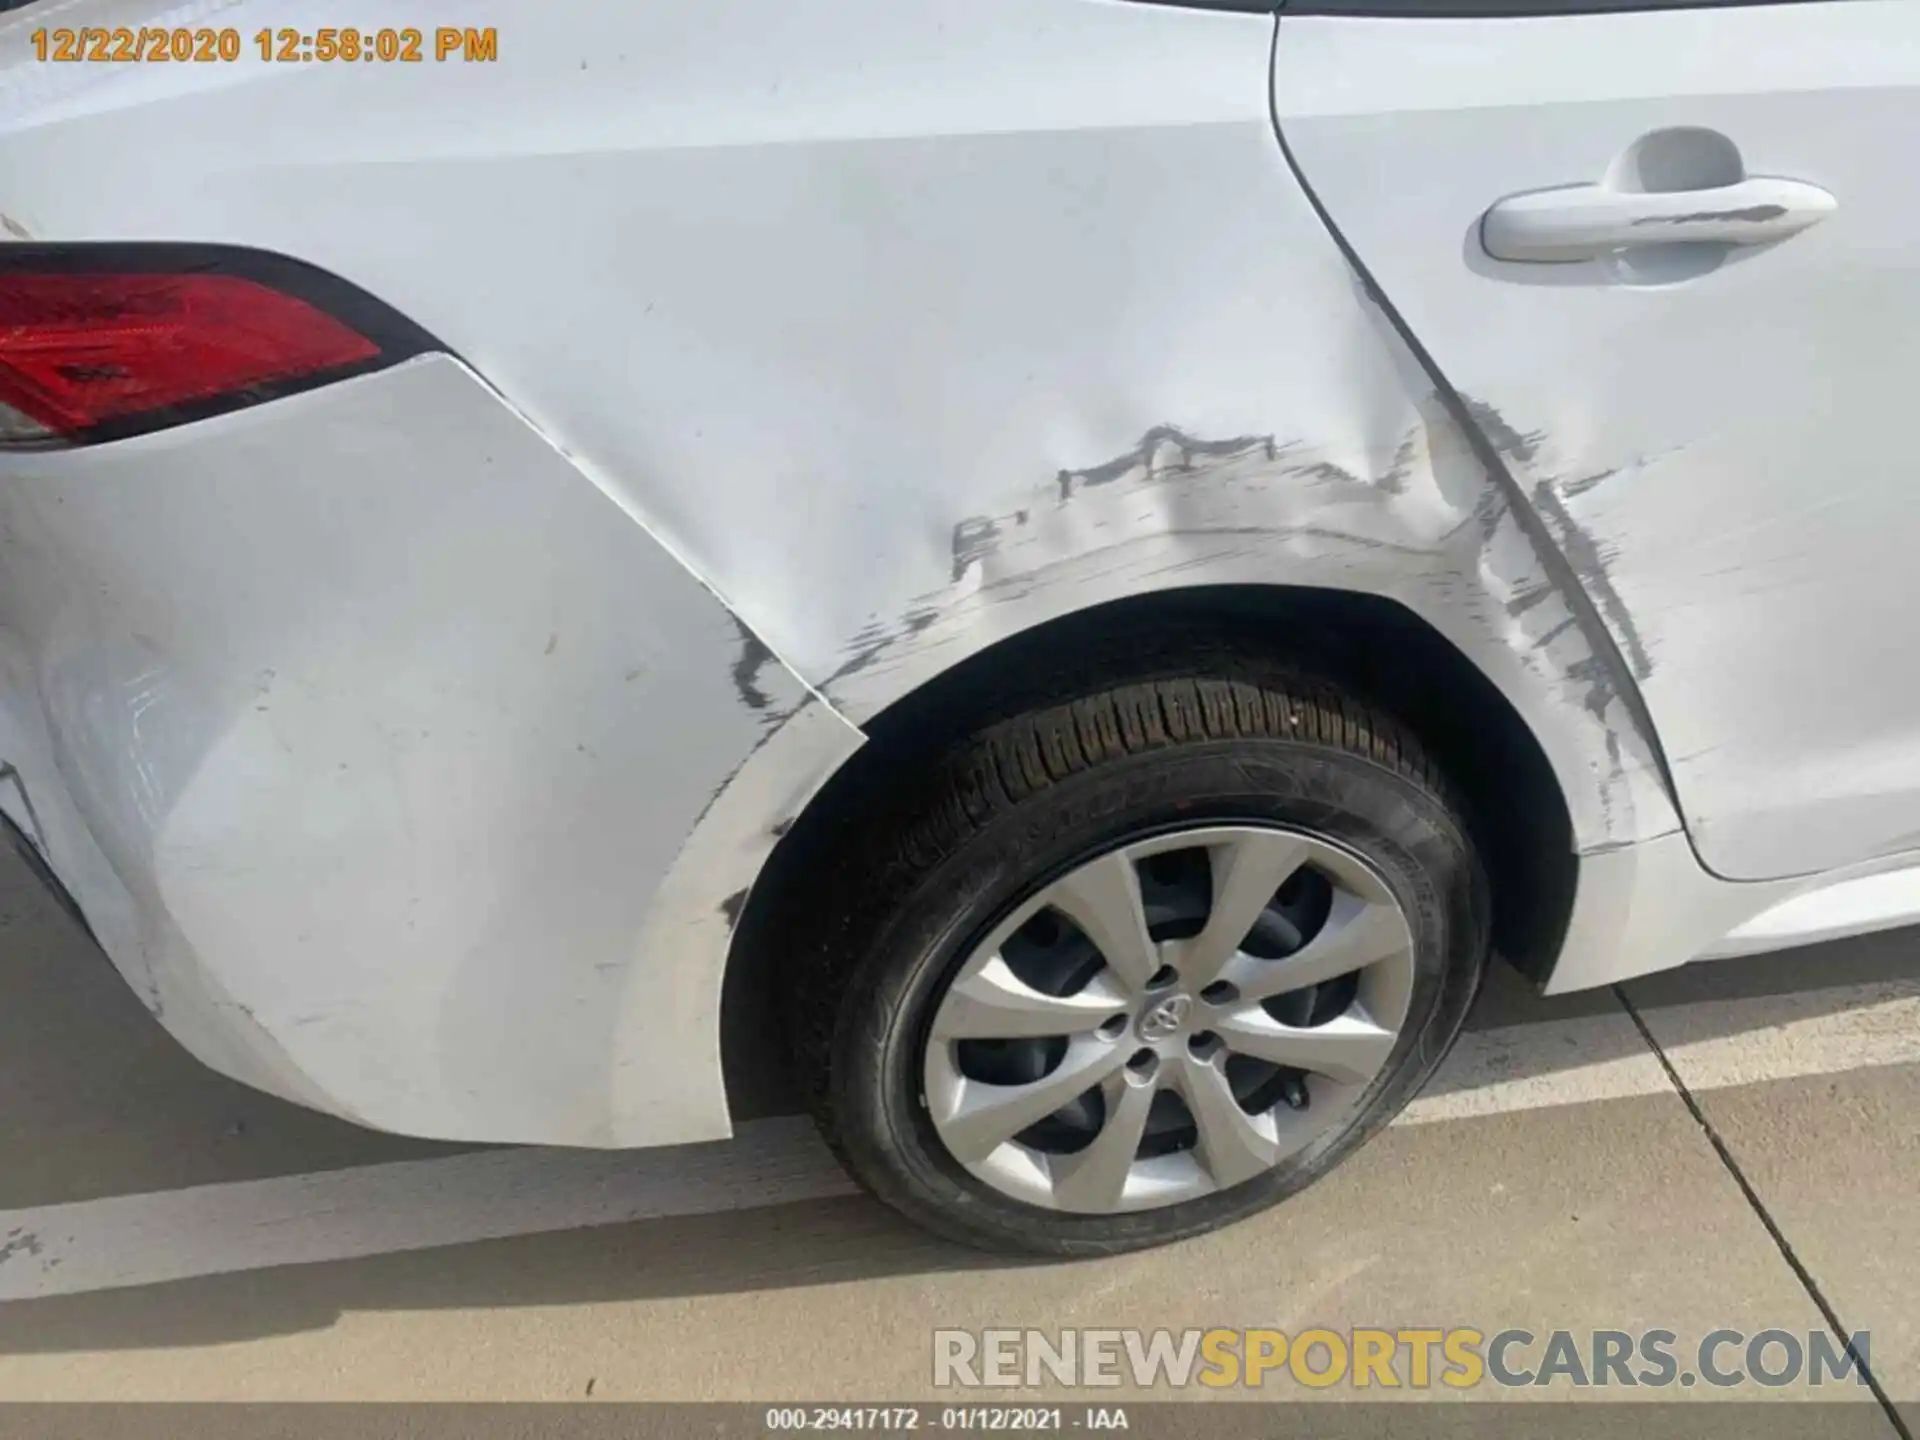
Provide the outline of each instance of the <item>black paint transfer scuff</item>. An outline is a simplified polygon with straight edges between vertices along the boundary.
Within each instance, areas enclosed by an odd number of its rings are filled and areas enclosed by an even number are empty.
[[[1532,493],[1533,508],[1582,587],[1589,593],[1618,644],[1633,679],[1641,682],[1651,675],[1655,666],[1631,613],[1614,586],[1609,572],[1615,553],[1595,540],[1567,509],[1561,491],[1578,494],[1597,485],[1616,472],[1609,470],[1581,477],[1557,488],[1557,477],[1536,478]],[[1460,398],[1464,408],[1502,460],[1523,465],[1537,459],[1545,437],[1541,431],[1520,432],[1491,404],[1463,394]],[[1509,603],[1509,613],[1520,613],[1532,603],[1530,594],[1522,594]]]
[[[1785,206],[1778,204],[1764,204],[1723,211],[1705,211],[1669,216],[1651,216],[1635,220],[1633,224],[1637,227],[1656,225],[1673,225],[1727,221],[1746,223],[1762,223],[1782,218],[1788,213]]]
[[[1392,496],[1403,492],[1418,463],[1420,432],[1418,426],[1399,442],[1387,471],[1370,480],[1337,463],[1305,452],[1299,440],[1279,441],[1275,435],[1251,433],[1206,440],[1171,423],[1151,426],[1132,447],[1108,460],[1087,467],[1059,469],[1055,474],[1056,498],[1063,507],[1087,490],[1118,484],[1151,485],[1178,479],[1200,483],[1249,461],[1261,478],[1295,477],[1317,485],[1370,488]],[[870,667],[895,645],[933,625],[955,597],[944,589],[919,596],[897,623],[873,615],[844,645],[842,662],[820,684],[829,696],[839,682]],[[960,519],[951,530],[949,581],[958,586],[975,567],[987,565],[1032,517],[1025,507],[997,514],[977,514]],[[1372,537],[1308,525],[1269,525],[1234,527],[1205,526],[1207,535],[1312,536],[1356,547],[1425,556],[1426,550]],[[1171,527],[1169,535],[1197,533]],[[1486,517],[1489,535],[1498,516]],[[988,582],[986,590],[1008,582]]]
[[[1542,580],[1516,593],[1505,605],[1506,614],[1516,617],[1544,603],[1557,593],[1554,585],[1548,580]]]
[[[1503,508],[1509,508],[1554,580],[1565,583],[1565,601],[1594,648],[1594,654],[1625,671],[1630,663],[1607,628],[1592,598],[1581,590],[1576,576],[1554,574],[1572,568],[1566,555],[1555,550],[1546,522],[1526,505],[1526,494],[1508,466],[1508,457],[1519,463],[1533,458],[1544,436],[1517,432],[1495,408],[1464,393],[1450,381],[1333,218],[1298,161],[1280,118],[1276,68],[1283,14],[1276,9],[1268,72],[1269,121],[1287,168],[1352,273],[1420,369],[1425,372],[1445,408],[1464,432],[1494,483],[1488,493],[1497,492]],[[1620,697],[1630,720],[1657,766],[1664,789],[1677,806],[1677,789],[1649,711],[1637,685],[1629,678]],[[1603,727],[1616,772],[1620,769],[1620,741],[1611,724]]]
[[[1069,500],[1078,488],[1106,485],[1144,467],[1149,476],[1170,466],[1156,465],[1156,459],[1169,453],[1178,457],[1176,470],[1191,471],[1196,458],[1230,459],[1258,453],[1270,460],[1278,458],[1280,449],[1272,435],[1249,435],[1213,441],[1199,439],[1172,425],[1164,424],[1150,428],[1135,447],[1101,464],[1078,470],[1061,469],[1055,477],[1060,501]]]
[[[1000,538],[999,524],[990,517],[976,516],[961,520],[953,528],[951,545],[952,555],[951,579],[958,583],[972,564],[997,548]]]
[[[1396,496],[1405,493],[1408,482],[1414,472],[1419,449],[1421,430],[1417,427],[1405,437],[1397,448],[1389,468],[1377,481],[1379,489],[1387,494]]]
[[[902,637],[922,633],[939,618],[939,610],[929,603],[917,604],[903,616],[900,628],[896,631],[876,620],[869,621],[853,638],[844,661],[822,682],[821,689],[827,693],[839,681],[864,670]],[[981,554],[991,553],[990,545],[982,549]]]
[[[758,684],[760,672],[774,658],[771,649],[739,616],[729,611],[730,616],[740,637],[741,647],[732,669],[733,683],[743,704],[756,713],[764,714],[772,704],[772,699]]]
[[[1618,473],[1617,468],[1609,468],[1562,483],[1559,487],[1561,494],[1567,497],[1574,497],[1587,493]]]
[[[1579,623],[1577,616],[1569,614],[1555,625],[1534,638],[1531,648],[1540,649],[1547,647],[1560,636],[1576,628]],[[1608,738],[1612,738],[1611,730]]]
[[[1653,673],[1653,662],[1629,610],[1613,584],[1609,571],[1614,555],[1610,548],[1603,547],[1576,521],[1547,479],[1535,485],[1534,502],[1580,581],[1593,596],[1618,641],[1636,682],[1645,680]]]
[[[1568,666],[1566,672],[1568,679],[1585,687],[1583,707],[1597,720],[1604,722],[1608,708],[1618,696],[1611,668],[1599,654],[1592,653]]]
[[[1524,463],[1534,461],[1544,437],[1539,430],[1524,433],[1517,431],[1493,405],[1464,395],[1462,400],[1471,418],[1494,447],[1503,455]]]

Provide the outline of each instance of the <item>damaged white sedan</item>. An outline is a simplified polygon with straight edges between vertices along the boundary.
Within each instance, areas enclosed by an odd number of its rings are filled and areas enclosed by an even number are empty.
[[[397,3],[368,3],[351,46],[307,3],[74,0],[10,8],[0,35],[0,811],[162,1023],[208,1065],[280,1096],[379,1128],[447,1139],[631,1148],[723,1138],[741,1114],[810,1107],[848,1168],[878,1196],[943,1234],[1004,1251],[1097,1255],[1197,1233],[1270,1205],[1329,1171],[1416,1093],[1447,1049],[1494,954],[1554,992],[1920,916],[1920,577],[1906,407],[1920,360],[1920,9],[1898,0],[1781,4],[1439,0],[707,0],[639,5],[470,0],[454,44]],[[115,34],[209,32],[205,64],[107,59]]]

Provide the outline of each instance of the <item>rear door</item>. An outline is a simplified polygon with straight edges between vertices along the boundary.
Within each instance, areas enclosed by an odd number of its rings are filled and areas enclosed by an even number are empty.
[[[1920,846],[1920,186],[1920,6],[1904,0],[1697,5],[1538,0],[1513,18],[1473,18],[1491,7],[1448,0],[1303,0],[1282,12],[1274,68],[1276,111],[1289,155],[1336,228],[1499,452],[1584,581],[1650,707],[1698,853],[1721,876],[1757,879],[1827,869]]]

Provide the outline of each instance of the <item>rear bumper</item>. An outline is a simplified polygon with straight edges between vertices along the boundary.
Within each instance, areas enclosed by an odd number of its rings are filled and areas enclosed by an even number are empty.
[[[385,1129],[445,1138],[611,1145],[679,1142],[727,1133],[717,1022],[731,913],[785,821],[861,738],[745,632],[725,605],[581,471],[457,361],[441,355],[250,410],[110,446],[8,457],[0,468],[0,759],[18,769],[45,853],[117,966],[172,1033],[211,1066],[281,1096]]]

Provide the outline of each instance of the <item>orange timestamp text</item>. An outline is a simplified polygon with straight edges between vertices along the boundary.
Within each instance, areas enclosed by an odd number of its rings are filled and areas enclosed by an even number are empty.
[[[419,63],[425,61],[493,62],[499,57],[496,28],[441,26],[429,31],[419,27],[380,28],[326,27],[307,32],[292,27],[259,29],[247,43],[237,28],[144,27],[139,29],[94,27],[37,29],[29,36],[37,59],[44,62],[113,63],[219,63],[255,57],[271,63]]]

